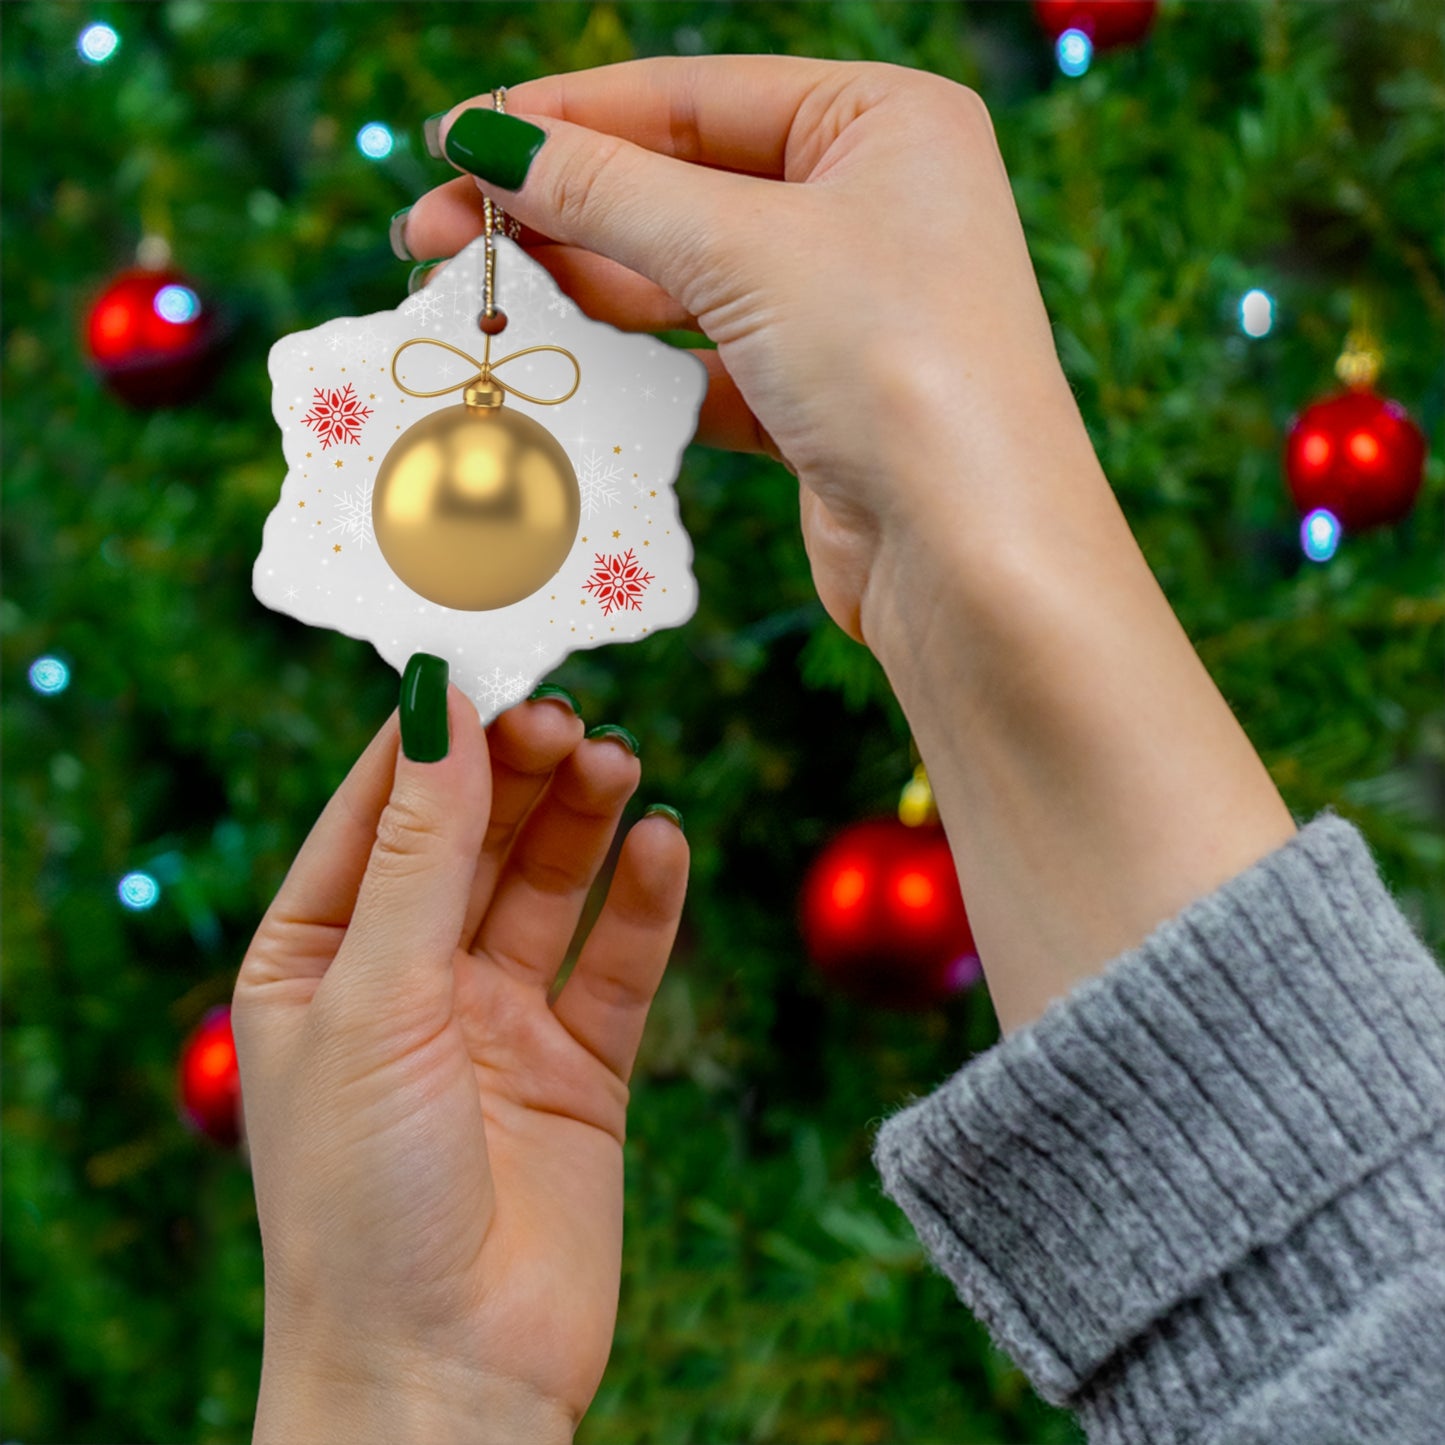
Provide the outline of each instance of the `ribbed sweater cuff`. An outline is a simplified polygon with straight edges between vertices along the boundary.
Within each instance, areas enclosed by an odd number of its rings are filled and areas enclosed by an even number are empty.
[[[1150,1381],[1129,1383],[1136,1417],[1168,1416],[1170,1391],[1237,1375],[1243,1359],[1278,1350],[1282,1318],[1301,1342],[1380,1276],[1421,1238],[1411,1221],[1439,1221],[1445,1206],[1414,1162],[1439,1149],[1445,1106],[1445,978],[1390,896],[1360,832],[1327,810],[1267,857],[1157,928],[1146,940],[883,1125],[873,1152],[886,1191],[908,1215],[934,1262],[1046,1400],[1078,1406],[1123,1369],[1117,1356],[1151,1357]],[[1399,1218],[1370,1192],[1388,1174],[1406,1199]],[[1165,1439],[1121,1427],[1100,1432],[1115,1438]]]

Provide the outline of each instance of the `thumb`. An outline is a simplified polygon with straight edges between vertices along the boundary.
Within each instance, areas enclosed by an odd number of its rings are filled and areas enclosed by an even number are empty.
[[[655,282],[695,315],[695,287],[715,270],[723,255],[737,255],[739,227],[757,227],[767,194],[766,183],[754,178],[693,164],[646,149],[624,139],[547,115],[500,114],[484,105],[453,112],[441,125],[442,149],[447,159],[476,178],[479,188],[513,218],[546,237],[600,254]]]
[[[347,932],[324,981],[353,1004],[365,999],[363,1013],[398,1029],[417,1024],[441,1026],[451,1009],[454,953],[458,947],[478,857],[490,814],[491,775],[485,734],[475,707],[459,689],[448,686],[448,663],[440,658],[418,652],[410,659],[403,677],[400,704],[402,747],[397,754],[390,796],[382,812]]]

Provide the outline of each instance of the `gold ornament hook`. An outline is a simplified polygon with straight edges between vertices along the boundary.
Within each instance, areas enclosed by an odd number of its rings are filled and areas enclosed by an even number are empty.
[[[477,359],[454,345],[433,337],[413,338],[401,344],[392,355],[391,368],[393,382],[402,391],[416,398],[432,398],[456,390],[496,388],[533,404],[551,405],[564,403],[574,395],[580,385],[580,364],[571,352],[559,346],[547,344],[524,347],[493,362],[490,358],[491,337],[487,336],[482,361]],[[572,386],[561,396],[550,398],[537,397],[523,392],[494,374],[497,368],[521,356],[544,351],[558,352],[573,363],[575,376]],[[431,391],[416,390],[405,384],[397,374],[397,364],[400,356],[407,348],[419,344],[441,346],[479,369],[475,375]]]

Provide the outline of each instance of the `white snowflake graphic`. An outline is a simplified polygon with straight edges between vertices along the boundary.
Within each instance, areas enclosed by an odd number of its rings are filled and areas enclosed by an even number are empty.
[[[342,388],[315,387],[310,411],[302,418],[302,423],[315,431],[320,439],[324,451],[334,443],[359,444],[363,423],[373,414],[373,409],[362,405],[351,383]]]
[[[406,302],[401,309],[409,318],[424,326],[442,320],[442,306],[440,297],[427,288],[417,293]]]
[[[594,450],[585,455],[578,477],[583,518],[595,516],[603,506],[614,506],[622,500],[620,491],[615,486],[623,481],[621,463],[615,460],[608,461]]]
[[[494,707],[504,708],[520,701],[527,691],[528,680],[520,674],[505,675],[497,665],[490,675],[483,674],[479,680],[479,694],[489,708]]]
[[[564,319],[570,315],[574,308],[571,302],[559,292],[549,300],[547,309],[557,314],[560,319]]]
[[[376,354],[382,344],[382,339],[374,327],[368,324],[352,332],[349,355],[358,359],[368,359]]]
[[[346,330],[338,329],[332,333],[328,340],[329,350],[335,352],[348,345],[348,334]]]
[[[596,554],[592,573],[583,585],[601,601],[603,616],[609,615],[614,610],[641,610],[641,599],[647,587],[654,579],[653,574],[645,572],[635,556],[632,548],[624,554]]]
[[[367,544],[375,541],[372,520],[372,497],[374,480],[366,480],[356,488],[334,494],[335,516],[331,529],[332,533],[341,532],[356,543],[359,550],[363,550]]]

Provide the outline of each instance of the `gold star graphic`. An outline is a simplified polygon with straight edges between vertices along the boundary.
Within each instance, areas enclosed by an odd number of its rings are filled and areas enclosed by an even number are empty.
[[[313,453],[309,451],[304,454],[308,459],[312,457]]]
[[[342,548],[340,544],[334,544],[333,549],[334,553],[338,553],[341,552]]]
[[[342,460],[338,458],[334,464],[337,469],[341,469],[343,465]]]
[[[657,493],[655,489],[649,491],[649,497],[656,497]]]
[[[615,445],[613,449],[614,454],[620,454],[622,449],[620,445]]]
[[[613,538],[616,539],[620,537],[620,530],[614,530],[612,534]]]
[[[298,507],[304,508],[306,504],[304,500],[298,502]]]

